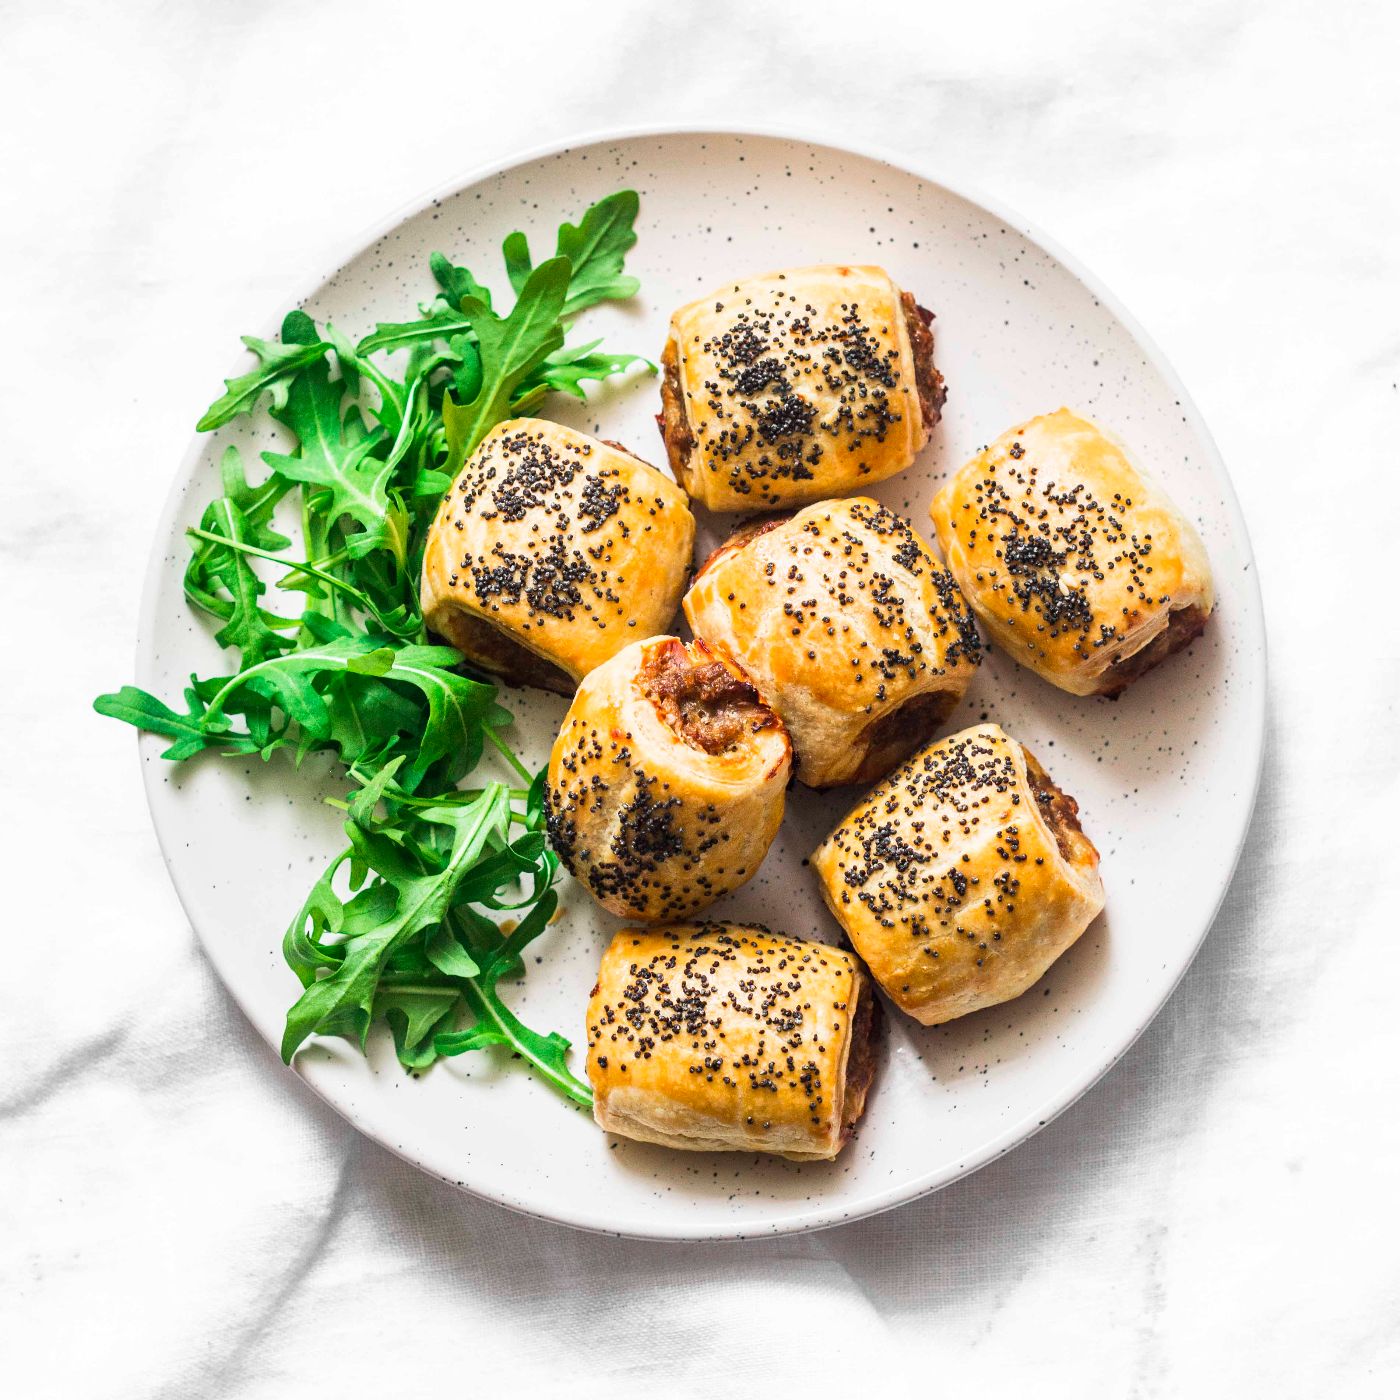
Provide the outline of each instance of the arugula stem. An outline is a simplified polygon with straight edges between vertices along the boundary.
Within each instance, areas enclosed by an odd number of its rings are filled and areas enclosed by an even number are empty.
[[[484,994],[474,979],[460,979],[464,998],[477,1018],[488,1022],[505,1038],[511,1049],[529,1064],[534,1071],[580,1107],[592,1109],[594,1095],[588,1086],[566,1072],[557,1071],[534,1055],[515,1030],[515,1018],[503,1004],[498,1004]]]
[[[321,541],[320,518],[312,514],[309,502],[309,493],[303,489],[300,500],[303,540],[309,556],[314,559],[322,557]],[[327,610],[322,605],[322,600],[308,594],[307,601],[307,612],[323,613]]]
[[[357,356],[356,361],[358,369],[373,383],[380,394],[382,404],[392,405],[401,422],[406,417],[407,397],[400,397],[401,386],[386,376],[373,362],[368,356]]]
[[[325,542],[328,549],[333,543],[337,546],[332,551],[332,557],[339,556],[346,547],[344,532],[333,520],[327,527]],[[344,626],[349,626],[352,620],[344,604],[344,599],[341,591],[337,590],[331,593],[332,613],[335,620]]]
[[[184,587],[184,595],[192,605],[223,622],[227,622],[234,612],[234,605],[230,600],[218,597],[192,585],[187,581]],[[260,609],[260,616],[263,623],[272,630],[293,630],[302,626],[302,619],[281,617]],[[223,536],[205,536],[216,539],[222,544],[230,544]]]
[[[314,577],[349,595],[366,612],[370,614],[391,634],[398,637],[416,637],[421,628],[416,622],[411,632],[405,632],[386,618],[374,602],[360,589],[311,562],[291,560],[273,552],[190,526],[186,533],[191,536],[219,544],[239,552],[270,560],[287,569]],[[277,619],[280,624],[286,626],[299,626],[299,621]]]
[[[533,776],[513,751],[500,737],[496,730],[491,725],[487,724],[483,726],[486,735],[499,751],[513,767],[517,773],[529,785],[533,780]]]
[[[286,663],[289,658],[275,657],[246,668],[228,679],[207,703],[203,722],[206,727],[214,720],[226,719],[221,709],[230,695],[247,683],[249,679],[274,668],[280,663]],[[325,670],[349,670],[347,657],[327,657],[322,663]],[[292,660],[304,659],[306,652],[292,654]],[[213,737],[219,737],[216,730]]]
[[[485,789],[454,789],[450,792],[429,798],[423,798],[400,792],[386,795],[387,799],[400,806],[421,810],[444,806],[465,805],[480,798]],[[324,797],[323,803],[336,809],[349,812],[351,805],[350,800],[334,797]],[[524,802],[528,800],[528,789],[510,788],[504,790],[512,801]],[[511,817],[513,824],[524,825],[526,819],[512,810]],[[361,780],[352,772],[351,776]]]

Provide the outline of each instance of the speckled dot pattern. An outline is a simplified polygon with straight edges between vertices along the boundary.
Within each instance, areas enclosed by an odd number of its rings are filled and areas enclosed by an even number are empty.
[[[893,1012],[889,1049],[858,1136],[834,1164],[802,1164],[745,1155],[682,1154],[611,1138],[516,1067],[482,1055],[464,1056],[415,1080],[400,1072],[386,1037],[373,1039],[368,1063],[343,1041],[314,1042],[296,1061],[305,1080],[362,1130],[431,1173],[513,1208],[602,1232],[683,1239],[758,1236],[854,1219],[936,1188],[1011,1149],[1068,1104],[1119,1058],[1169,995],[1204,935],[1230,876],[1248,822],[1261,754],[1264,686],[1263,622],[1247,537],[1226,475],[1200,421],[1164,363],[1103,296],[1012,221],[938,185],[878,160],[778,137],[674,134],[632,137],[541,156],[426,204],[309,293],[304,307],[358,339],[377,320],[401,319],[433,292],[427,254],[438,248],[504,291],[499,241],[520,226],[542,258],[559,220],[621,185],[641,192],[640,240],[628,266],[643,282],[635,303],[585,312],[574,334],[659,359],[671,308],[731,279],[791,265],[841,260],[878,262],[935,314],[936,360],[950,387],[943,421],[914,467],[872,492],[931,538],[927,502],[953,469],[1019,419],[1069,404],[1119,433],[1201,529],[1216,574],[1219,610],[1205,636],[1114,702],[1066,696],[994,653],[945,731],[990,718],[1028,745],[1080,805],[1084,827],[1101,849],[1108,910],[1033,989],[1017,1001],[929,1030]],[[159,760],[160,740],[141,740],[153,818],[175,882],[196,930],[235,997],[274,1048],[298,985],[279,954],[282,931],[339,841],[335,813],[317,798],[340,790],[329,766],[200,761],[178,769]],[[146,593],[138,681],[161,695],[177,695],[190,671],[217,672],[219,651],[182,599],[183,527],[197,521],[226,443],[237,442],[251,464],[280,434],[264,415],[198,442],[177,481]],[[793,789],[784,828],[757,878],[709,913],[830,942],[840,936],[804,860],[858,795]],[[600,955],[617,924],[567,881],[559,919],[533,949],[529,978],[506,993],[530,1023],[571,1035],[580,1065],[584,1011]],[[656,380],[639,375],[579,404],[556,397],[548,412],[663,465]],[[542,765],[567,703],[538,691],[505,694],[517,716],[516,743],[529,764]],[[701,514],[696,556],[702,560],[731,523]],[[273,332],[256,324],[229,326],[229,334]]]

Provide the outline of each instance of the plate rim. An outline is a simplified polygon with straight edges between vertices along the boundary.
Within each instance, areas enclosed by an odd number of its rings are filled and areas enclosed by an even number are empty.
[[[536,1219],[608,1237],[680,1242],[745,1240],[811,1232],[868,1218],[946,1188],[1024,1144],[1064,1113],[1120,1063],[1174,995],[1205,941],[1233,884],[1254,817],[1267,742],[1268,640],[1256,555],[1232,477],[1203,415],[1167,356],[1110,288],[1036,223],[968,182],[946,178],[934,169],[888,148],[781,123],[641,123],[587,130],[565,139],[541,143],[471,167],[409,198],[316,258],[316,265],[292,280],[277,306],[300,305],[358,257],[410,219],[480,183],[527,165],[585,148],[650,138],[706,137],[786,141],[875,162],[940,189],[994,216],[1063,265],[1123,326],[1173,393],[1188,425],[1201,444],[1246,564],[1249,630],[1256,632],[1255,699],[1249,738],[1251,781],[1229,866],[1211,910],[1172,981],[1112,1056],[1072,1075],[1032,1113],[999,1130],[953,1167],[944,1166],[875,1192],[852,1207],[811,1205],[766,1225],[737,1220],[698,1228],[679,1223],[673,1228],[619,1229],[582,1211],[569,1216],[450,1178],[371,1129],[350,1104],[342,1103],[293,1064],[285,1067],[351,1126],[423,1173],[474,1197]],[[147,684],[157,603],[167,564],[166,545],[207,444],[206,435],[195,433],[179,461],[155,525],[142,586],[134,651],[136,683]],[[162,767],[150,761],[162,746],[158,736],[137,733],[138,754],[147,807],[166,870],[191,929],[223,986],[269,1051],[277,1052],[225,975],[219,952],[198,926],[155,809]],[[258,322],[265,335],[281,321],[279,309]]]

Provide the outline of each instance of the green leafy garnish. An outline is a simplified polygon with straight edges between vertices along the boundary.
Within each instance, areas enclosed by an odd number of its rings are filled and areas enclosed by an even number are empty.
[[[582,386],[586,381],[598,382],[622,373],[637,365],[646,366],[649,373],[656,373],[656,365],[640,356],[624,353],[598,352],[596,348],[601,342],[596,340],[577,347],[565,347],[546,357],[542,364],[525,380],[522,386],[526,392],[539,388],[568,393],[585,402],[587,396]]]
[[[178,709],[131,685],[96,699],[96,711],[172,741],[163,756],[177,762],[204,752],[267,759],[329,751],[347,770],[346,845],[315,884],[283,937],[283,956],[303,988],[288,1014],[281,1053],[288,1060],[313,1035],[345,1035],[362,1046],[376,1021],[387,1026],[403,1067],[419,1073],[441,1057],[494,1047],[510,1052],[566,1097],[586,1106],[591,1093],[568,1069],[569,1041],[522,1024],[502,996],[501,984],[524,973],[522,952],[555,917],[557,859],[544,838],[543,774],[530,774],[503,737],[512,722],[494,683],[470,674],[459,651],[431,644],[422,624],[417,585],[426,533],[441,497],[464,461],[496,423],[537,409],[553,391],[585,398],[584,385],[653,364],[638,356],[601,350],[596,340],[565,348],[565,321],[590,305],[636,293],[623,261],[636,240],[637,195],[624,190],[601,200],[558,231],[556,255],[536,266],[521,232],[504,240],[505,277],[516,297],[504,313],[469,270],[434,252],[429,263],[438,290],[413,319],[381,324],[357,343],[298,309],[286,315],[277,341],[244,338],[257,367],[232,379],[197,425],[207,432],[265,405],[289,438],[286,449],[261,453],[268,475],[251,484],[235,447],[223,454],[220,491],[191,530],[184,593],[236,660],[226,676],[192,677]],[[513,776],[472,789],[459,788],[490,746]],[[295,544],[279,518],[298,506],[301,539]],[[403,356],[396,375],[377,356]]]
[[[626,253],[637,243],[633,225],[639,208],[639,196],[629,189],[601,199],[586,212],[577,228],[566,222],[559,227],[556,256],[570,259],[572,274],[562,312],[566,317],[606,299],[627,299],[635,294],[639,286],[637,279],[622,272]],[[525,236],[517,232],[508,236],[502,248],[511,284],[519,294],[533,266]]]
[[[478,364],[476,393],[460,406],[450,394],[444,400],[443,415],[448,447],[445,474],[453,477],[467,458],[494,425],[509,416],[511,399],[528,374],[563,344],[564,332],[559,320],[570,283],[570,262],[563,257],[549,260],[531,272],[521,286],[517,302],[507,318],[497,317],[485,303],[467,297],[462,304],[476,331]]]
[[[256,370],[226,381],[226,393],[209,408],[197,424],[197,431],[210,431],[226,424],[242,414],[250,413],[265,392],[271,392],[274,408],[280,408],[285,404],[290,382],[302,369],[323,359],[331,346],[317,337],[289,336],[284,322],[282,340],[271,342],[243,336],[243,343],[260,360]],[[309,326],[310,318],[299,312],[292,312],[287,319],[298,316]]]

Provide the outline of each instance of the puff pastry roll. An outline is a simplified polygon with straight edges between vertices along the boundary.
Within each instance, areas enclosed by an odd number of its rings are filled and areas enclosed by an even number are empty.
[[[744,527],[706,562],[683,600],[684,612],[696,636],[736,657],[786,724],[794,747],[797,777],[811,787],[875,781],[926,739],[957,704],[982,659],[976,623],[953,578],[904,519],[870,499],[858,497],[813,505],[788,518]]]
[[[659,921],[688,917],[747,881],[757,870],[781,824],[792,753],[786,731],[737,664],[703,646],[665,637],[632,644],[584,678],[551,752],[545,796],[550,841],[565,865],[613,915]]]
[[[604,956],[587,1013],[587,1073],[594,1092],[594,1116],[601,1128],[631,1138],[681,1149],[764,1151],[799,1160],[835,1158],[862,1113],[875,1071],[881,1012],[867,974],[844,950],[732,924],[699,924],[652,930],[626,929],[616,935]]]
[[[730,285],[675,312],[663,356],[661,427],[673,473],[694,499],[714,511],[755,511],[814,501],[872,484],[908,467],[938,421],[946,394],[933,362],[932,318],[879,267],[832,265],[787,270]]]
[[[1085,417],[1063,408],[1013,427],[964,466],[933,499],[931,513],[943,555],[996,644],[1055,686],[1077,695],[1117,696],[1129,683],[1201,635],[1214,603],[1210,566],[1198,534],[1167,497],[1131,460],[1125,447]]]
[[[811,858],[827,903],[876,980],[900,1008],[924,1024],[938,1024],[1018,996],[1034,984],[1095,918],[1105,904],[1096,849],[1079,826],[1077,804],[1057,787],[1031,754],[994,724],[981,724],[933,744],[911,758],[852,811]]]
[[[568,695],[584,675],[635,639],[665,631],[674,617],[690,564],[695,525],[684,493],[659,471],[619,447],[543,420],[517,419],[500,424],[483,440],[443,499],[427,539],[420,596],[425,623],[485,671]]]

